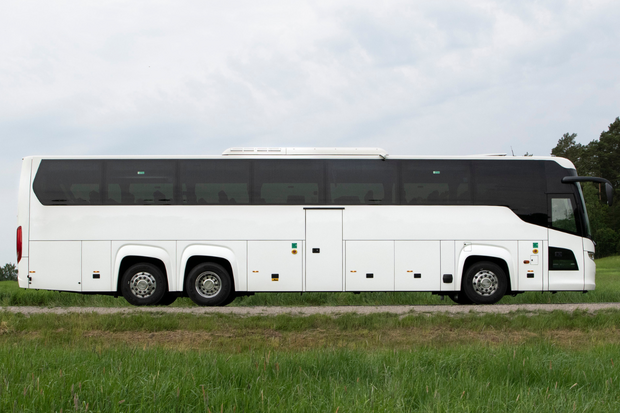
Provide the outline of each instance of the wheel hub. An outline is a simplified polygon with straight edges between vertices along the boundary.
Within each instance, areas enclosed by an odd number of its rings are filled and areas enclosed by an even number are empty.
[[[200,295],[205,298],[211,298],[217,295],[221,290],[222,286],[222,282],[220,276],[216,273],[212,271],[205,271],[197,276],[195,283],[196,292]]]
[[[156,289],[156,281],[155,277],[151,274],[147,272],[141,272],[134,274],[130,280],[129,284],[131,292],[137,297],[142,298],[146,298],[152,295]]]
[[[487,270],[481,270],[475,274],[473,278],[472,283],[473,288],[476,293],[482,296],[488,296],[492,295],[496,292],[498,288],[499,282],[497,275],[491,271]]]

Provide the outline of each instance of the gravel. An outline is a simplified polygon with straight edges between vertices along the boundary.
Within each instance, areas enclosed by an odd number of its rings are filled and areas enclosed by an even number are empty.
[[[361,314],[384,313],[403,314],[441,314],[487,313],[504,314],[518,311],[529,313],[557,311],[571,312],[578,310],[594,313],[600,310],[613,309],[620,309],[620,303],[580,303],[576,304],[530,304],[465,306],[453,305],[387,306],[333,306],[287,307],[270,306],[244,307],[88,307],[52,307],[12,306],[0,307],[0,311],[8,311],[13,313],[32,314],[50,313],[54,314],[83,313],[113,314],[160,313],[194,314],[198,315],[221,314],[229,314],[245,316],[265,315],[269,316],[283,314],[306,316],[317,314],[336,315],[348,313]]]

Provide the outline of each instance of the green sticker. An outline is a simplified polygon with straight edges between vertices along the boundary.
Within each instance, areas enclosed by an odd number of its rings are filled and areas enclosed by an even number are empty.
[[[294,249],[298,248],[297,245],[297,243],[292,243],[292,248]]]
[[[539,248],[539,243],[535,242],[534,244],[533,242],[533,248]]]

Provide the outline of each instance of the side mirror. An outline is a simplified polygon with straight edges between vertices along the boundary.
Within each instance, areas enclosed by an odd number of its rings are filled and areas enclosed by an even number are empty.
[[[610,182],[603,178],[598,177],[580,176],[567,176],[562,179],[562,183],[587,182],[604,183],[606,192],[607,199],[607,203],[610,207],[613,203],[613,195],[614,191],[612,186]]]

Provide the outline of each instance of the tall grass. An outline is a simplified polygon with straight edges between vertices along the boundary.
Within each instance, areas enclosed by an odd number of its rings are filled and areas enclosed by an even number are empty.
[[[223,354],[211,351],[172,351],[159,348],[119,347],[111,349],[79,348],[69,351],[59,346],[49,348],[35,345],[0,347],[0,412],[16,411],[193,412],[259,412],[263,411],[326,412],[412,411],[429,412],[459,411],[484,412],[590,411],[595,412],[616,412],[620,410],[617,386],[620,375],[613,359],[618,357],[618,345],[599,346],[591,352],[559,350],[552,346],[523,347],[519,346],[460,346],[439,351],[426,347],[397,351],[368,352],[345,350],[320,350],[305,352],[246,352],[239,354]]]
[[[262,293],[247,297],[238,297],[230,306],[315,306],[361,305],[453,305],[452,301],[448,299],[443,300],[438,296],[429,293],[413,292],[368,292],[359,294],[347,293]],[[542,303],[620,302],[620,256],[602,258],[596,261],[597,265],[596,289],[585,294],[578,292],[562,292],[555,294],[548,292],[528,292],[515,297],[505,296],[499,304]],[[104,307],[131,306],[121,297],[115,298],[111,296],[91,295],[84,295],[77,293],[29,290],[20,289],[14,281],[2,281],[0,285],[0,306],[34,305],[39,306],[100,306]],[[187,298],[180,298],[172,306],[189,307],[195,305]]]

